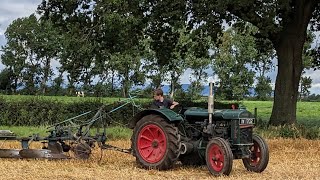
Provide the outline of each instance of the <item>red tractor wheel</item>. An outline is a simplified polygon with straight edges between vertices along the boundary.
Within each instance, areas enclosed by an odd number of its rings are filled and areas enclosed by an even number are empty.
[[[250,148],[251,153],[250,158],[248,158],[242,159],[244,165],[248,171],[259,172],[260,172],[264,171],[268,164],[269,160],[269,153],[268,146],[264,139],[258,135],[256,135],[254,134],[252,138],[253,140],[253,144]]]
[[[216,176],[225,175],[229,175],[232,169],[233,159],[233,155],[230,147],[227,141],[221,138],[212,138],[214,139],[210,140],[207,146],[206,151],[206,163],[209,170],[212,175]]]
[[[133,134],[131,139],[133,154],[136,158],[138,164],[145,168],[153,168],[161,170],[165,170],[171,168],[178,158],[180,151],[181,144],[180,140],[180,136],[176,127],[169,123],[163,118],[157,115],[148,115],[138,121],[134,129]]]

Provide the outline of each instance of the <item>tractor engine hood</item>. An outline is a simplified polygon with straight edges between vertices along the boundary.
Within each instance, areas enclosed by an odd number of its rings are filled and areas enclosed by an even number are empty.
[[[216,109],[215,111],[214,109],[213,120],[222,120],[235,119],[250,118],[254,118],[253,114],[248,111],[244,109]],[[187,109],[184,113],[184,114],[187,120],[197,118],[195,119],[201,120],[208,119],[209,115],[207,109],[195,107],[194,107]]]

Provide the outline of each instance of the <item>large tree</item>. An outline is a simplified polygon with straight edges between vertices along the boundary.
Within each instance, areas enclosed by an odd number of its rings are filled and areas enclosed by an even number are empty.
[[[231,28],[226,31],[219,39],[220,43],[218,47],[215,51],[213,66],[213,70],[220,80],[218,89],[217,94],[225,99],[229,99],[230,100],[234,99],[239,100],[244,98],[244,96],[249,95],[249,91],[254,81],[254,74],[253,70],[249,69],[249,66],[255,59],[257,52],[255,48],[255,39],[251,36],[252,30],[251,26],[247,26],[242,32],[236,28]]]
[[[270,121],[270,125],[279,125],[296,123],[296,112],[299,83],[303,67],[302,64],[302,52],[304,43],[306,40],[308,27],[319,30],[320,6],[320,1],[316,0],[238,0],[202,0],[190,2],[190,18],[192,24],[197,24],[201,27],[213,32],[212,28],[217,27],[222,24],[223,20],[230,22],[234,22],[240,19],[251,23],[260,29],[256,36],[270,40],[275,48],[278,62],[278,70],[275,87],[275,92],[274,103]]]
[[[129,83],[130,65],[140,63],[140,59],[137,58],[137,53],[130,52],[136,52],[139,47],[141,37],[143,29],[143,13],[140,9],[138,1],[116,0],[105,1],[97,0],[72,0],[68,1],[64,0],[43,0],[41,4],[38,8],[38,12],[43,20],[50,20],[57,29],[63,35],[59,57],[62,70],[68,72],[69,85],[73,90],[76,83],[81,82],[86,86],[90,86],[95,77],[101,78],[99,82],[101,85],[108,77],[109,72],[113,80],[115,76],[121,77],[121,82],[124,89],[124,95],[127,95],[127,92],[133,83]],[[135,80],[142,78],[136,74],[135,74]],[[126,57],[124,58],[113,58],[115,57]]]
[[[212,61],[210,55],[209,49],[212,49],[213,45],[213,42],[211,38],[204,31],[200,30],[199,31],[201,32],[193,31],[189,34],[188,39],[187,51],[185,60],[187,61],[187,67],[191,69],[192,72],[189,78],[191,83],[188,89],[189,95],[191,99],[195,99],[201,97],[201,93],[204,88],[201,83],[207,83],[208,73],[206,72],[210,69],[209,65],[210,65]]]
[[[36,71],[37,67],[39,67],[32,47],[33,43],[32,40],[35,34],[33,33],[35,29],[34,27],[38,24],[35,16],[31,15],[30,17],[20,18],[16,19],[10,24],[6,30],[5,35],[7,42],[2,48],[3,53],[1,56],[1,61],[12,73],[12,81],[14,94],[16,92],[19,86],[23,83],[27,86],[31,87],[32,84],[35,85]],[[32,90],[34,93],[35,89]]]
[[[155,72],[160,73],[155,76],[150,76],[154,80],[155,86],[159,87],[161,83],[165,80],[165,75],[169,76],[168,82],[170,82],[171,96],[172,98],[176,88],[178,87],[178,82],[182,74],[185,69],[185,61],[183,61],[184,57],[186,43],[184,37],[187,32],[185,27],[187,19],[186,14],[186,0],[166,1],[140,1],[141,5],[145,11],[144,16],[147,25],[144,31],[145,35],[149,40],[148,44],[150,49],[153,53],[154,57],[150,57],[146,60],[148,64],[154,64],[155,66],[150,69],[153,75]]]

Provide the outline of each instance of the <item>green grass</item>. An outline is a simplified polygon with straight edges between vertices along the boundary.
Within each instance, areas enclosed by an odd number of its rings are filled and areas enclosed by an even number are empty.
[[[10,130],[15,133],[18,137],[28,137],[33,135],[34,134],[38,134],[43,137],[48,135],[47,128],[42,126],[40,127],[21,126],[0,126],[0,129],[3,130]]]
[[[240,103],[244,105],[247,109],[253,113],[255,108],[257,108],[258,116],[258,124],[259,128],[255,128],[257,132],[265,137],[269,138],[276,137],[281,137],[296,138],[303,137],[311,139],[315,139],[320,138],[320,102],[298,102],[297,107],[297,116],[298,126],[269,127],[265,126],[269,119],[272,111],[273,103],[272,101],[241,101]],[[87,97],[75,97],[53,96],[36,96],[16,95],[12,96],[8,95],[0,95],[0,97],[8,101],[23,101],[29,99],[35,98],[39,98],[52,101],[57,101],[66,103],[88,101],[101,101],[104,103],[111,103],[119,101],[124,98],[113,98],[107,97],[103,98]],[[0,129],[7,129],[11,130],[17,134],[17,136],[22,137],[29,136],[33,134],[38,134],[43,137],[48,135],[46,127],[18,127],[14,126],[10,127],[6,126],[0,126]],[[129,139],[133,131],[130,129],[119,127],[113,127],[107,129],[107,137],[110,139]],[[144,102],[150,102],[152,99],[145,98],[143,99],[136,99],[138,104]],[[229,103],[231,102],[225,101]]]
[[[126,98],[112,97],[80,97],[60,96],[42,96],[22,95],[1,95],[0,93],[0,98],[2,98],[6,100],[7,101],[24,101],[30,99],[37,99],[55,101],[67,103],[78,102],[85,102],[90,101],[88,102],[97,101],[102,102],[107,104],[110,103],[117,102]],[[146,102],[150,101],[150,99],[144,98],[138,98],[137,101],[142,102]]]
[[[298,124],[303,124],[308,126],[312,126],[317,125],[315,126],[320,126],[320,102],[298,102],[297,105],[297,120]],[[258,118],[262,118],[260,119],[265,122],[269,120],[272,111],[273,103],[272,101],[243,101],[242,103],[247,109],[253,113],[254,112],[254,108],[257,108],[257,112]]]

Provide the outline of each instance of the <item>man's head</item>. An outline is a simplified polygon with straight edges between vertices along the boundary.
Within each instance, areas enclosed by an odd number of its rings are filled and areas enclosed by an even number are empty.
[[[153,96],[155,100],[160,100],[161,97],[163,97],[163,93],[162,89],[156,89],[154,92]]]

